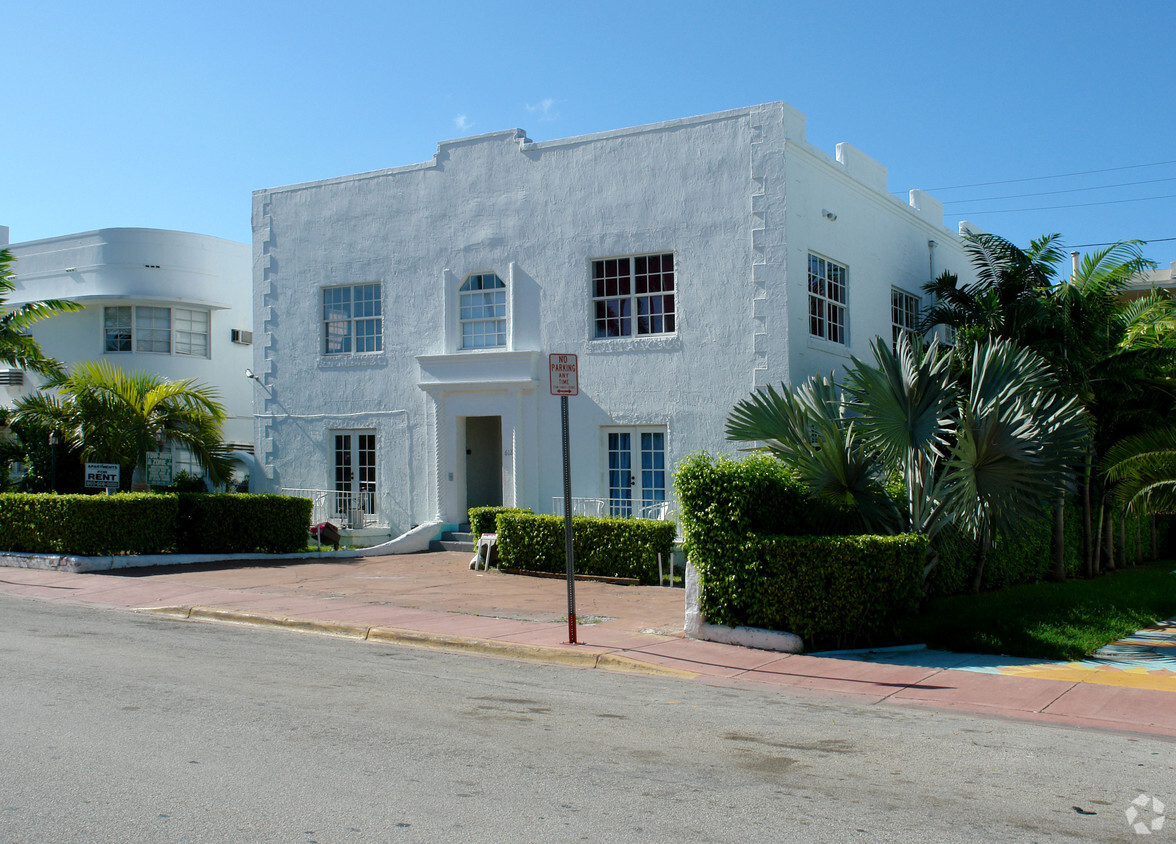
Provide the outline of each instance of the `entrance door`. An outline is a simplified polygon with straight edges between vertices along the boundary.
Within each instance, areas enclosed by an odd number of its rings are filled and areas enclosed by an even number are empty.
[[[608,432],[608,478],[609,516],[641,516],[646,509],[666,499],[665,444],[665,431],[634,429]]]
[[[466,508],[484,506],[501,506],[503,501],[502,478],[502,418],[498,416],[481,416],[477,417],[465,417],[466,473]]]

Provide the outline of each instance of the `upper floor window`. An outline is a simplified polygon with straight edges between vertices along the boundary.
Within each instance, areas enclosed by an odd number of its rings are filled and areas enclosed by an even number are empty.
[[[482,273],[469,276],[459,289],[459,317],[461,333],[461,349],[473,349],[506,346],[506,284],[494,273]]]
[[[595,338],[624,337],[675,333],[675,299],[674,257],[672,253],[593,260],[592,265]]]
[[[847,288],[847,268],[810,252],[808,274],[810,335],[841,344],[846,344]]]
[[[368,284],[323,288],[324,355],[339,354],[379,352],[382,348],[381,284],[377,282]]]
[[[209,337],[210,315],[207,310],[145,306],[115,306],[104,308],[104,353],[131,352],[171,353],[203,357],[209,357]]]
[[[904,333],[916,334],[917,330],[919,307],[919,298],[898,288],[892,288],[891,293],[892,323],[892,343],[896,348],[900,336]]]

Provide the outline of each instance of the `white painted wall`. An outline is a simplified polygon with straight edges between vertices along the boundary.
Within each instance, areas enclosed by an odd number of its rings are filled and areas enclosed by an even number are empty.
[[[45,352],[65,363],[104,359],[128,371],[149,371],[170,379],[194,378],[217,389],[228,415],[224,431],[226,443],[254,443],[252,395],[255,384],[244,376],[244,370],[252,365],[252,348],[229,341],[231,329],[252,330],[250,245],[198,234],[139,228],[110,228],[10,245],[15,258],[16,290],[9,300],[12,305],[57,297],[84,303],[84,311],[61,314],[35,325],[33,333]],[[169,353],[108,353],[104,351],[103,313],[105,306],[135,305],[210,309],[209,356],[199,357]],[[0,387],[0,402],[9,407],[17,397],[37,391],[38,377],[26,373],[24,387]]]
[[[260,454],[275,487],[330,488],[330,430],[366,427],[377,431],[379,516],[396,532],[432,518],[464,521],[464,416],[502,416],[504,501],[546,512],[562,490],[558,400],[548,393],[547,354],[559,352],[579,355],[581,396],[571,400],[573,496],[606,496],[606,436],[618,426],[664,426],[671,465],[696,451],[732,452],[722,433],[726,414],[754,388],[840,367],[851,353],[865,357],[873,334],[890,335],[890,285],[917,293],[930,274],[928,240],[936,240],[935,269],[968,273],[957,238],[944,227],[935,201],[918,192],[918,210],[888,195],[885,168],[845,144],[832,159],[805,143],[803,116],[782,102],[589,136],[533,144],[520,129],[441,143],[432,162],[254,193],[254,367],[262,376]],[[591,259],[662,252],[675,254],[678,324],[672,336],[593,340]],[[384,351],[365,355],[321,355],[323,286],[381,282]],[[508,283],[510,320],[505,350],[462,351],[458,348],[457,287],[472,272],[494,272]],[[807,255],[810,249],[849,267],[850,331],[847,348],[808,340]]]

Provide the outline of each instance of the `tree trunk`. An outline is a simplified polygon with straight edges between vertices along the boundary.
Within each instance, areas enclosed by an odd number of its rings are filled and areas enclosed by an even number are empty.
[[[1107,572],[1114,571],[1116,567],[1114,548],[1114,515],[1111,507],[1104,505],[1103,512],[1104,525],[1103,530],[1103,536],[1105,559],[1102,566],[1102,570]]]
[[[1082,523],[1082,538],[1083,576],[1088,579],[1094,576],[1094,546],[1092,540],[1092,504],[1090,492],[1090,461],[1088,456],[1081,477]]]
[[[1056,581],[1062,581],[1066,580],[1065,549],[1065,491],[1059,493],[1055,502],[1053,533],[1053,566],[1052,579]]]
[[[1105,523],[1103,510],[1105,505],[1100,501],[1100,505],[1094,522],[1096,527],[1093,538],[1091,560],[1091,570],[1092,576],[1097,576],[1101,571],[1101,562],[1103,554],[1103,535]]]
[[[1119,542],[1120,546],[1119,561],[1119,565],[1124,568],[1128,566],[1129,562],[1128,547],[1128,540],[1126,528],[1126,515],[1125,510],[1121,510],[1119,516]]]
[[[974,594],[979,592],[982,586],[987,547],[987,542],[982,540],[977,543],[975,551],[975,561],[973,573],[970,585],[970,592]]]

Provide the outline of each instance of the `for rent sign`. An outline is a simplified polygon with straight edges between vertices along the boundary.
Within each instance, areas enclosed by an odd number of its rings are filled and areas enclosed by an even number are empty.
[[[551,394],[555,396],[578,396],[578,379],[577,356],[573,354],[549,354],[550,385]]]
[[[90,488],[104,488],[117,490],[119,483],[120,469],[119,464],[85,463],[85,487]]]

